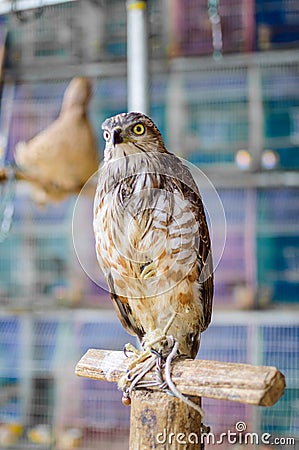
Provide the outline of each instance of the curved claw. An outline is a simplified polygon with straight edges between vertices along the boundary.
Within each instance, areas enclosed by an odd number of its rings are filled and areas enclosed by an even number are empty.
[[[129,356],[128,353],[127,344],[125,344],[123,348],[123,352],[126,358],[130,357]]]
[[[130,343],[126,343],[123,348],[123,352],[124,354],[127,358],[131,356],[130,353],[132,354],[139,355],[140,353],[141,352]]]

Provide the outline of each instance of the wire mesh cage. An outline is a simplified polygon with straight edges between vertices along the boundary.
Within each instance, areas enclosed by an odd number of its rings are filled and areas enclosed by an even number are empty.
[[[273,55],[260,58],[257,54],[249,63],[247,59],[229,60],[214,65],[206,59],[204,65],[194,61],[188,65],[185,59],[175,61],[173,71],[170,76],[167,94],[167,125],[169,141],[174,151],[203,168],[214,167],[248,169],[256,167],[268,170],[274,169],[289,170],[298,168],[298,143],[297,139],[298,113],[298,95],[297,91],[299,62],[296,53],[286,53],[284,61],[279,62]]]
[[[247,98],[246,70],[239,69],[231,71],[216,70],[211,72],[193,73],[187,73],[184,77],[183,93],[187,114],[185,131],[187,139],[182,139],[185,144],[185,154],[191,162],[198,164],[202,167],[206,165],[234,164],[234,153],[241,148],[245,148],[248,141],[248,121],[247,113],[248,109]]]
[[[299,240],[297,222],[298,224],[298,214],[299,208],[298,203],[299,193],[297,188],[285,189],[261,190],[258,194],[258,204],[257,245],[258,277],[259,285],[269,291],[274,302],[284,301],[285,302],[296,303],[298,299],[298,252]]]
[[[236,424],[240,421],[244,422],[246,431],[257,433],[261,439],[262,433],[270,433],[272,443],[275,437],[293,438],[291,445],[295,446],[298,433],[296,417],[298,404],[298,373],[296,352],[298,352],[298,320],[290,313],[283,314],[279,312],[253,313],[243,315],[239,313],[215,314],[213,326],[202,336],[202,345],[199,352],[198,357],[223,361],[244,362],[278,367],[285,374],[287,387],[285,394],[279,402],[271,408],[253,407],[231,402],[223,402],[210,399],[203,399],[203,403],[206,413],[206,421],[211,426],[218,438],[224,430],[237,431]]]
[[[255,213],[256,191],[248,189],[221,189],[218,192],[224,208],[227,228],[226,239],[224,250],[218,266],[215,273],[215,305],[224,307],[233,306],[238,309],[249,309],[253,307],[255,300],[256,283],[255,250]],[[217,238],[220,234],[216,232],[213,239],[213,247],[217,245]],[[220,222],[215,227],[223,226]]]
[[[172,32],[170,42],[170,53],[175,56],[195,56],[213,53],[213,39],[215,42],[215,32],[213,25],[219,21],[218,37],[216,37],[218,41],[219,49],[225,53],[253,50],[253,32],[254,34],[252,11],[250,2],[238,2],[234,0],[207,1],[203,0],[175,0],[173,8],[172,25]]]
[[[29,448],[36,446],[45,449],[59,448],[63,449],[72,448],[72,438],[74,447],[94,449],[99,443],[104,449],[108,439],[123,439],[128,435],[129,417],[129,409],[122,406],[120,393],[115,387],[107,383],[102,384],[91,380],[80,380],[75,378],[74,365],[84,350],[94,346],[104,346],[120,350],[127,341],[127,336],[120,324],[105,313],[98,314],[82,312],[76,314],[48,313],[46,318],[40,313],[17,316],[11,315],[1,316],[0,327],[1,371],[1,394],[0,447]],[[11,424],[15,425],[14,429],[8,429]]]
[[[208,70],[186,70],[182,69],[182,73],[174,74],[170,88],[173,99],[173,107],[170,112],[174,118],[179,117],[181,122],[169,119],[169,134],[175,127],[179,127],[180,135],[180,152],[182,156],[187,157],[190,161],[203,167],[210,165],[234,165],[235,154],[239,149],[248,148],[249,131],[248,126],[248,100],[246,67],[236,68],[222,68],[215,66]]]
[[[278,49],[295,46],[297,46],[299,41],[299,11],[298,2],[291,0],[282,1],[260,0],[255,0],[255,11],[256,33],[256,45],[259,50]]]
[[[70,251],[71,241],[68,228],[71,211],[70,202],[55,208],[48,207],[46,211],[39,211],[33,204],[30,197],[18,192],[15,202],[15,211],[13,228],[7,239],[1,245],[1,269],[0,273],[1,301],[2,305],[16,306],[20,305],[29,307],[40,302],[48,297],[55,296],[59,289],[67,288],[67,280],[69,276],[69,260],[68,255]],[[52,233],[49,235],[50,228]]]
[[[273,434],[284,434],[289,433],[298,438],[298,400],[299,396],[298,383],[298,352],[299,332],[298,325],[288,324],[282,324],[276,327],[267,324],[261,327],[260,333],[263,343],[263,352],[262,363],[265,364],[279,365],[286,377],[287,389],[286,393],[279,403],[269,410],[262,411],[261,420],[262,429]],[[288,343],[288,348],[286,352],[285,345],[286,340]]]
[[[244,52],[255,50],[262,50],[290,48],[298,45],[299,35],[299,18],[297,1],[291,0],[282,1],[262,0],[252,0],[241,2],[234,0],[175,0],[173,10],[169,42],[170,54],[177,56],[196,56],[213,53],[216,44],[223,53]]]
[[[297,88],[299,77],[299,64],[297,62],[293,63],[267,66],[261,69],[263,97],[265,148],[274,150],[277,156],[279,167],[284,169],[299,168],[297,133],[298,92]]]
[[[228,53],[281,48],[291,48],[299,44],[299,19],[298,6],[294,0],[279,1],[259,0],[252,0],[245,2],[239,2],[235,0],[191,0],[159,1],[153,0],[148,3],[150,55],[157,57],[169,56],[197,56],[205,54],[212,54],[216,47],[221,52]],[[10,64],[14,66],[27,65],[33,62],[37,64],[53,62],[57,64],[88,62],[118,58],[123,59],[126,55],[126,9],[125,2],[118,0],[77,0],[49,6],[40,6],[39,10],[19,13],[12,5],[12,12],[5,17],[9,34]]]
[[[59,63],[59,61],[64,63],[78,61],[80,57],[82,42],[83,25],[79,19],[83,17],[80,2],[71,2],[61,5],[56,5],[42,8],[41,14],[37,15],[30,12],[25,13],[21,16],[13,11],[7,17],[9,56],[9,62],[12,66],[43,62],[52,62]],[[97,24],[97,20],[90,29],[90,33],[94,32]]]
[[[77,0],[49,6],[40,6],[39,13],[28,11],[20,13],[12,9],[11,13],[6,16],[6,25],[8,32],[8,62],[11,67],[27,66],[33,63],[37,65],[54,63],[60,65],[79,63],[88,63],[105,60],[124,59],[126,55],[126,5],[124,1],[116,0]],[[148,3],[149,21],[149,35],[150,53],[154,56],[163,56],[165,36],[161,22],[163,15],[161,2],[153,1]]]

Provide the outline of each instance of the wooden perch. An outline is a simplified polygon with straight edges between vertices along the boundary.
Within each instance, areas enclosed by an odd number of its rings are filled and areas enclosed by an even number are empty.
[[[285,385],[285,378],[275,367],[257,366],[246,364],[229,363],[214,361],[185,359],[172,362],[172,380],[179,391],[187,396],[195,403],[201,405],[201,396],[224,400],[228,400],[257,405],[270,406],[277,402],[283,393]],[[130,437],[130,450],[149,450],[153,449],[174,450],[201,450],[204,436],[201,435],[201,426],[202,418],[197,410],[178,399],[167,394],[158,388],[153,387],[149,389],[140,389],[133,391],[131,402]],[[121,377],[126,374],[127,366],[131,359],[126,357],[123,352],[89,349],[76,366],[76,372],[78,376],[113,382],[118,382]],[[150,381],[154,380],[155,374],[153,370],[144,376],[143,380]]]
[[[284,392],[285,382],[284,376],[275,367],[261,366],[255,366],[248,364],[230,363],[206,360],[195,360],[187,359],[174,362],[172,369],[172,380],[182,393],[189,396],[213,398],[263,406],[271,406],[277,402]],[[76,373],[79,376],[114,382],[118,382],[119,378],[125,374],[129,359],[120,351],[111,351],[90,349],[77,364]],[[154,379],[154,371],[145,375],[144,380],[149,381]],[[151,388],[154,390],[159,388]]]

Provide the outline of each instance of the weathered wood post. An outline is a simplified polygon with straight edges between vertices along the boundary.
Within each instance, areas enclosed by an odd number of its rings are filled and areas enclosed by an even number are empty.
[[[262,366],[255,366],[248,364],[225,363],[216,361],[187,359],[173,362],[172,371],[172,379],[178,389],[200,405],[201,397],[206,397],[263,406],[272,406],[284,393],[285,381],[283,374],[274,367]],[[131,407],[130,436],[130,450],[149,450],[153,449],[174,450],[178,449],[191,450],[196,450],[200,449],[201,418],[198,412],[181,401],[153,387],[149,389],[139,389],[133,392]],[[127,365],[130,360],[122,352],[90,349],[77,364],[75,373],[79,376],[112,382],[116,382],[126,373]],[[144,380],[149,381],[154,380],[154,370],[145,375]]]

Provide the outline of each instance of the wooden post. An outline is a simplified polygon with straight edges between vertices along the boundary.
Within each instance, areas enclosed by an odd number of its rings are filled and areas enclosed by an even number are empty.
[[[181,448],[185,450],[200,450],[201,422],[200,414],[195,410],[178,399],[161,391],[136,390],[132,395],[130,423],[130,450],[158,449],[172,449]],[[200,397],[192,400],[200,405]]]
[[[201,396],[263,406],[271,406],[278,401],[284,392],[285,382],[284,376],[274,367],[220,362],[216,361],[187,359],[173,362],[172,371],[172,379],[178,390],[189,397],[195,402],[200,404]],[[130,450],[158,449],[169,450],[200,450],[200,438],[201,418],[198,412],[181,401],[161,391],[156,386],[150,389],[139,389],[133,392],[131,407],[130,442]],[[79,376],[113,382],[117,382],[126,373],[127,365],[131,358],[126,358],[123,352],[90,349],[77,364],[75,373]],[[154,370],[145,375],[144,380],[151,381],[155,378]]]

